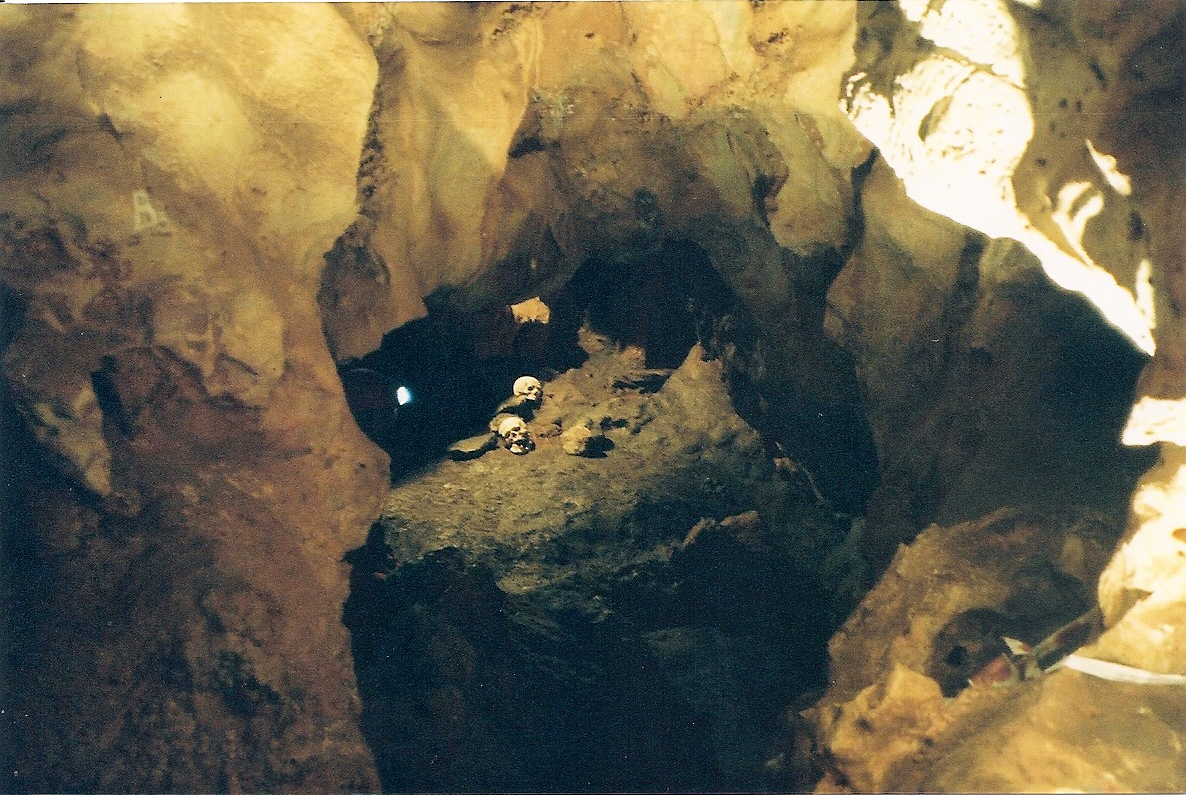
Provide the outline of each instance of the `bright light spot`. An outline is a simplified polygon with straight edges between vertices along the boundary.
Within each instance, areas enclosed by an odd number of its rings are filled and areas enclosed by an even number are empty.
[[[915,3],[916,8],[904,12],[907,17],[918,24],[919,34],[940,47],[950,49],[976,64],[990,67],[994,73],[1019,86],[1023,85],[1025,73],[1023,62],[1019,55],[1019,36],[1017,26],[1003,0],[961,0],[937,4],[928,2]]]
[[[1052,212],[1052,218],[1062,231],[1068,243],[1084,262],[1092,262],[1082,244],[1087,223],[1103,210],[1105,202],[1102,194],[1089,182],[1071,182],[1064,185],[1058,192],[1057,205]],[[1080,204],[1084,196],[1089,197]]]
[[[1049,277],[1061,287],[1084,294],[1106,318],[1149,354],[1154,352],[1149,291],[1138,308],[1138,296],[1087,255],[1082,236],[1089,221],[1104,211],[1105,195],[1089,182],[1073,182],[1061,187],[1052,214],[1063,235],[1057,242],[1019,209],[1013,186],[1014,173],[1034,134],[1030,96],[1024,91],[1025,60],[1017,27],[1003,0],[934,3],[923,0],[899,0],[904,17],[918,25],[919,34],[961,57],[953,57],[939,48],[895,79],[891,96],[881,95],[865,73],[854,74],[846,86],[842,108],[856,128],[878,147],[886,162],[903,182],[910,198],[924,207],[994,237],[1016,240],[1036,254]],[[1103,155],[1095,161],[1118,192],[1126,183]]]
[[[908,195],[920,205],[996,237],[1017,237],[1019,226],[1011,177],[1033,134],[1033,125],[1028,96],[1015,84],[985,72],[964,61],[942,55],[929,57],[898,77],[892,99],[878,94],[868,82],[849,82],[846,112],[858,130],[877,145],[886,161],[905,184]],[[924,127],[928,128],[925,140],[918,133]],[[941,99],[946,106],[936,115]]]
[[[526,300],[510,307],[516,321],[520,323],[535,322],[546,324],[550,321],[550,308],[537,296]]]
[[[1152,318],[1142,310],[1133,294],[1119,284],[1113,275],[1095,263],[1082,244],[1087,223],[1102,211],[1105,203],[1102,193],[1089,182],[1070,182],[1061,188],[1051,215],[1076,256],[1070,256],[1038,234],[1033,234],[1023,240],[1042,261],[1047,274],[1060,286],[1083,294],[1094,303],[1107,320],[1114,324],[1148,354],[1154,354],[1155,345],[1152,335]]]
[[[1095,163],[1112,188],[1122,195],[1127,196],[1131,195],[1132,189],[1130,178],[1119,170],[1115,157],[1097,151],[1090,140],[1086,140],[1086,144]]]
[[[1181,446],[1186,446],[1186,399],[1163,399],[1146,396],[1141,398],[1133,407],[1123,433],[1122,440],[1123,444],[1133,446],[1143,446],[1162,441],[1169,442]]]
[[[901,11],[905,18],[911,22],[916,24],[921,21],[923,17],[927,12],[929,4],[929,0],[899,0],[898,4]]]
[[[411,391],[405,386],[401,385],[396,389],[396,398],[398,405],[402,406],[411,403],[413,399]]]
[[[1145,319],[1147,326],[1151,329],[1156,328],[1155,292],[1152,282],[1152,268],[1149,259],[1142,259],[1137,269],[1135,288],[1137,309]]]

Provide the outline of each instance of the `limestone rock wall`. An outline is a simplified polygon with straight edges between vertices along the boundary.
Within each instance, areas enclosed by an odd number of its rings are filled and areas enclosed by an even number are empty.
[[[347,13],[376,47],[382,77],[361,177],[364,217],[331,258],[321,296],[331,348],[340,360],[375,349],[384,330],[424,313],[419,297],[431,295],[468,314],[541,295],[547,300],[592,256],[645,256],[670,239],[699,245],[753,315],[764,342],[737,366],[764,389],[766,425],[783,431],[833,493],[866,493],[877,476],[859,412],[860,390],[846,357],[822,332],[824,291],[857,238],[852,172],[868,160],[871,149],[832,100],[838,79],[851,62],[855,7],[842,3],[571,4],[429,4],[355,8]]]
[[[12,335],[3,357],[7,401],[23,419],[5,453],[21,451],[6,559],[12,670],[14,701],[6,711],[5,787],[36,790],[80,789],[223,790],[266,788],[348,790],[375,786],[373,763],[357,728],[353,676],[339,612],[346,593],[343,552],[361,542],[387,485],[386,456],[361,435],[348,412],[322,333],[316,298],[324,253],[357,215],[355,179],[377,72],[372,51],[330,7],[96,6],[0,11],[3,126],[0,150],[0,269]]]
[[[9,532],[11,631],[17,702],[6,718],[15,788],[283,789],[365,789],[377,782],[355,723],[357,710],[340,609],[346,589],[341,553],[359,544],[387,486],[386,457],[360,434],[345,405],[334,363],[364,355],[435,301],[464,316],[558,290],[586,262],[654,253],[673,240],[700,248],[751,317],[754,339],[727,354],[728,371],[752,393],[752,423],[795,449],[830,495],[869,513],[864,554],[882,563],[934,518],[956,523],[1022,495],[1060,498],[1059,454],[1074,447],[1095,474],[1074,484],[1113,503],[1147,462],[1113,449],[1127,410],[1122,387],[1148,361],[1124,441],[1160,445],[1161,463],[1146,474],[1134,502],[1128,540],[1101,578],[1100,597],[1111,628],[1096,653],[1155,670],[1176,670],[1186,590],[1179,521],[1183,489],[1182,85],[1181,0],[1145,4],[984,1],[318,5],[7,8],[0,12],[0,273],[4,293],[4,420],[22,476],[11,496],[26,508]],[[1050,289],[1050,281],[1085,295],[1120,334],[1100,351],[1096,311]],[[1090,383],[1111,383],[1079,447],[1075,407],[1098,399]]]
[[[848,242],[849,170],[867,159],[870,147],[848,124],[831,98],[834,80],[851,61],[854,9],[845,3],[743,5],[731,3],[684,5],[660,2],[599,7],[582,4],[435,4],[353,7],[346,11],[376,47],[382,75],[362,177],[367,222],[356,241],[377,265],[385,301],[368,317],[343,322],[336,351],[343,358],[373,350],[386,324],[403,322],[424,310],[406,294],[466,284],[498,265],[487,288],[470,299],[490,303],[534,294],[570,274],[593,246],[612,246],[660,223],[669,235],[691,231],[697,223],[746,221],[764,227],[761,235],[799,255]],[[787,267],[777,261],[761,266],[776,272]],[[651,196],[636,208],[638,190]]]
[[[1051,284],[1034,254],[1014,240],[990,237],[913,204],[887,162],[879,159],[862,187],[861,203],[866,232],[829,291],[825,327],[832,339],[852,355],[879,456],[880,482],[866,506],[868,554],[881,563],[932,521],[965,521],[1002,506],[1026,503],[1079,504],[1114,513],[1123,510],[1138,474],[1151,463],[1146,451],[1123,448],[1118,441],[1131,401],[1129,393],[1148,357],[1106,324],[1088,302]]]
[[[1181,131],[1186,62],[1182,33],[1186,10],[1180,2],[1141,5],[1016,2],[903,3],[862,5],[856,64],[845,88],[846,105],[854,122],[879,148],[910,200],[995,238],[980,259],[974,311],[959,333],[965,340],[1004,341],[1038,317],[1058,318],[1061,312],[1035,308],[1022,274],[1039,264],[1048,280],[1084,296],[1132,345],[1112,348],[1114,362],[1144,370],[1132,400],[1114,403],[1105,413],[1116,439],[1131,446],[1154,445],[1160,461],[1141,476],[1129,509],[1127,535],[1097,580],[1106,631],[1079,654],[1121,664],[1134,677],[1182,672],[1183,578],[1186,550],[1174,516],[1181,516],[1181,400],[1182,176],[1186,168]],[[825,695],[817,725],[832,760],[844,758],[825,788],[952,790],[1076,788],[1171,789],[1182,787],[1178,721],[1184,702],[1178,689],[1134,684],[1114,670],[1103,678],[1062,669],[1013,691],[970,692],[953,703],[940,701],[921,661],[941,648],[942,634],[921,627],[926,609],[910,607],[910,627],[885,623],[869,637],[894,658]],[[869,308],[851,294],[857,278],[891,280],[868,260],[921,265],[915,276],[933,296],[958,296],[959,276],[949,256],[930,266],[933,250],[916,242],[893,255],[872,245],[834,285],[831,329],[846,347],[863,339],[861,320],[895,331],[905,328],[904,317],[922,317],[935,332],[932,341],[946,340],[943,313],[906,302],[901,314]],[[959,586],[933,590],[933,577],[944,567],[933,555],[913,579],[900,568],[916,549],[902,549],[880,589],[955,594]],[[1050,401],[1026,391],[1054,361],[1021,368],[1012,401],[1040,409],[1030,434],[1051,434]],[[846,644],[872,625],[866,611],[883,609],[887,594],[872,593],[832,644],[836,664],[848,670]],[[858,372],[908,372],[924,345],[908,331],[906,344],[888,362],[858,355]],[[1061,322],[1039,344],[1047,358],[1087,329],[1081,322]],[[1028,482],[1050,470],[1041,455],[1008,456]],[[869,519],[897,492],[899,515],[913,506],[885,479]],[[926,421],[926,408],[900,428],[881,431],[882,452],[903,451],[885,439]],[[938,461],[938,473],[975,472],[975,449],[984,439],[961,448],[972,455],[953,468]],[[976,372],[933,366],[923,355],[923,380],[939,371],[975,382]],[[993,344],[965,349],[965,361],[994,361]],[[890,391],[870,406],[874,417],[902,398]],[[928,412],[976,428],[942,406],[941,395]],[[982,407],[993,413],[1007,405],[987,389]],[[1170,749],[1165,760],[1143,758],[1151,747]],[[996,434],[1010,426],[999,413],[988,426]],[[855,749],[865,741],[882,752],[865,754]],[[873,345],[879,354],[892,350],[884,338]],[[932,382],[941,394],[950,389],[941,376]],[[945,222],[924,215],[925,223],[941,228]],[[952,254],[960,244],[958,237],[945,245]],[[1080,394],[1088,407],[1096,392]]]
[[[892,567],[830,642],[834,678],[825,696],[810,710],[827,774],[816,791],[1045,791],[1062,790],[1177,791],[1183,783],[1182,698],[1178,688],[1106,681],[1066,667],[1024,679],[1002,664],[1008,652],[1003,636],[1038,646],[1086,610],[1094,598],[1094,584],[1112,552],[1118,528],[1101,514],[1064,508],[1003,508],[978,519],[950,527],[932,526],[896,555]],[[1046,641],[1045,656],[1059,651],[1058,642]]]
[[[1182,34],[1186,11],[1181,2],[1151,3],[1137,15],[1119,5],[1029,4],[981,0],[966,4],[895,3],[862,8],[858,61],[846,88],[846,105],[855,124],[875,142],[904,184],[907,195],[924,206],[994,236],[1016,239],[1033,252],[1052,281],[1082,294],[1153,360],[1143,374],[1123,437],[1127,445],[1161,444],[1162,463],[1147,474],[1134,502],[1131,539],[1101,580],[1101,598],[1111,623],[1144,594],[1152,594],[1149,605],[1182,601],[1181,576],[1186,555],[1166,516],[1176,499],[1179,466],[1182,324],[1179,299],[1184,241],[1180,198],[1186,155],[1181,134],[1186,57]],[[989,33],[972,33],[977,24]]]

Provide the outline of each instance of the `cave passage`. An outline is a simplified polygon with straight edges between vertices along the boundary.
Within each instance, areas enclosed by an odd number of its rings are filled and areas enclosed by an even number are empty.
[[[351,553],[352,588],[345,612],[364,709],[363,726],[388,791],[760,791],[810,788],[820,774],[800,733],[797,712],[829,683],[827,643],[876,577],[857,528],[862,493],[831,500],[806,465],[780,445],[767,403],[785,398],[778,380],[750,378],[766,342],[702,249],[690,242],[666,240],[645,248],[596,252],[561,289],[543,297],[549,322],[517,320],[511,306],[466,315],[443,294],[429,299],[430,314],[387,335],[380,350],[341,369],[359,424],[392,455],[396,486],[366,545]],[[1079,299],[1041,283],[1034,287],[1047,307],[1018,334],[1063,341],[1046,354],[1007,346],[983,355],[1007,372],[1042,371],[1040,380],[1015,387],[1037,396],[1044,415],[997,417],[1005,428],[1045,427],[1052,466],[1046,481],[1010,480],[994,456],[1010,439],[987,439],[964,468],[984,481],[955,482],[929,509],[947,523],[978,516],[1032,486],[1069,502],[1123,511],[1126,489],[1148,462],[1145,451],[1124,451],[1114,440],[1143,358]],[[1037,639],[1091,606],[1085,584],[1037,564],[1015,602],[972,609],[948,621],[932,644],[930,671],[949,697],[1000,651],[1002,631]],[[523,373],[540,377],[547,397],[528,423],[538,448],[522,457],[497,447],[470,461],[444,459],[446,444],[488,430],[491,414]],[[598,457],[569,456],[561,447],[563,431],[581,425],[608,441]],[[838,452],[835,466],[874,466],[859,446]],[[1112,474],[1086,481],[1082,472],[1102,468]],[[868,440],[863,424],[845,438]],[[367,390],[381,399],[368,405],[358,398]]]
[[[852,517],[836,512],[800,468],[776,466],[776,449],[737,414],[728,381],[729,356],[755,328],[702,249],[692,243],[668,240],[637,250],[596,252],[561,289],[541,298],[551,312],[547,323],[517,322],[503,309],[463,318],[440,296],[430,300],[430,316],[389,333],[379,351],[343,367],[343,377],[381,394],[379,415],[355,397],[360,424],[392,455],[396,486],[366,545],[352,553],[352,590],[345,612],[364,706],[363,724],[387,791],[750,791],[802,783],[779,764],[795,703],[827,684],[826,643],[840,619],[817,568],[849,531]],[[441,457],[447,443],[483,430],[514,379],[525,373],[543,379],[546,398],[529,424],[538,448],[521,457],[499,448],[463,462]],[[607,440],[596,456],[575,456],[562,450],[562,430],[581,426]],[[413,399],[391,411],[398,385]]]
[[[550,313],[547,322],[517,320],[510,306],[496,306],[473,314],[460,311],[452,304],[447,290],[428,298],[429,313],[386,334],[379,349],[339,366],[349,405],[361,428],[392,457],[392,473],[397,479],[436,460],[449,443],[484,431],[498,404],[510,395],[511,384],[522,374],[546,380],[581,364],[589,357],[579,341],[582,332],[604,337],[607,345],[642,350],[647,368],[669,370],[678,367],[694,344],[700,343],[713,357],[754,346],[757,332],[743,308],[697,244],[681,240],[663,240],[648,246],[596,252],[561,287],[542,298]],[[754,390],[743,378],[732,378],[744,388]],[[747,406],[754,400],[747,396],[738,398]]]
[[[5,791],[444,792],[479,791],[1186,791],[1186,690],[1106,680],[1107,661],[1146,683],[1180,680],[1186,643],[1186,447],[1181,210],[1186,3],[956,2],[429,3],[187,4],[16,8],[0,6],[0,559],[0,789]]]

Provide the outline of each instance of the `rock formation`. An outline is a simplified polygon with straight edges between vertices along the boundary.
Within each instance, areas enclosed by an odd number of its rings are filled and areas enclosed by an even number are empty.
[[[857,62],[846,85],[846,106],[856,126],[872,139],[915,202],[998,239],[1021,242],[1052,282],[1086,296],[1100,314],[1152,359],[1144,369],[1126,423],[1114,426],[1126,445],[1159,445],[1161,456],[1136,487],[1128,517],[1128,532],[1098,582],[1106,630],[1083,654],[1156,674],[1181,674],[1186,555],[1171,515],[1180,502],[1183,373],[1178,365],[1184,330],[1178,298],[1183,250],[1181,194],[1186,151],[1181,133],[1186,60],[1182,42],[1186,13],[1181,3],[1148,4],[1137,14],[1119,4],[1010,3],[981,0],[964,4],[901,3],[862,7]],[[1178,788],[1181,780],[1127,772],[1145,750],[1121,738],[1156,734],[1175,722],[1166,716],[1181,708],[1181,695],[1060,671],[1006,707],[988,710],[991,717],[963,718],[963,750],[936,752],[937,762],[904,747],[877,762],[886,773],[896,752],[902,767],[877,781],[841,764],[837,775],[851,786],[895,789]],[[887,710],[916,709],[917,688],[902,690],[902,703],[887,688],[905,660],[899,654],[872,678]],[[1119,700],[1153,721],[1118,731]],[[980,281],[997,277],[1012,255],[980,258]],[[1040,747],[1061,749],[1051,772],[1042,773],[1030,758]],[[1103,758],[1083,751],[1087,736],[1110,738]],[[1170,751],[1170,758],[1138,766],[1182,770],[1182,759]],[[975,751],[980,744],[1009,750],[1006,758]],[[932,745],[942,732],[934,723],[920,734]],[[1053,703],[1065,699],[1073,706],[1059,706],[1057,723],[1049,717]],[[828,725],[825,744],[839,742],[835,725]],[[1116,418],[1117,405],[1094,416]],[[1058,332],[1073,335],[1078,324],[1065,324]],[[1112,364],[1133,358],[1116,351]],[[846,698],[833,691],[823,702]]]
[[[343,553],[362,541],[386,485],[386,457],[361,435],[348,412],[323,338],[316,299],[324,254],[357,214],[355,178],[376,77],[373,55],[335,11],[325,6],[262,7],[248,16],[227,6],[180,6],[152,9],[95,5],[75,8],[6,8],[0,16],[4,55],[3,274],[9,333],[3,357],[7,400],[24,422],[7,423],[19,478],[6,546],[11,701],[5,709],[5,787],[27,790],[258,790],[271,787],[324,791],[374,787],[373,765],[357,726],[357,699],[340,609],[346,593]]]
[[[573,334],[591,312],[619,344],[647,349],[646,370],[675,369],[698,338],[716,360],[740,419],[840,517],[862,519],[847,537],[818,538],[847,569],[828,599],[837,621],[884,572],[915,572],[900,544],[949,546],[989,532],[1000,509],[1028,517],[1001,550],[1042,548],[1049,580],[1100,603],[1106,630],[1081,653],[1157,673],[1181,674],[1186,623],[1186,430],[1186,335],[1182,329],[1184,4],[1017,0],[715,2],[6,7],[0,10],[0,266],[5,525],[6,685],[0,728],[8,790],[359,790],[376,788],[388,750],[367,748],[342,606],[348,594],[346,551],[360,547],[388,495],[388,458],[351,417],[336,367],[385,351],[399,332],[426,322],[425,347],[480,349],[470,382],[519,339],[509,306],[537,296],[552,309],[552,328]],[[905,645],[889,581],[872,591],[834,645],[837,682],[814,712],[816,751],[831,760],[825,785],[877,788],[1182,786],[1178,779],[1105,778],[1067,761],[1059,782],[1037,777],[1016,755],[978,756],[975,739],[1058,743],[1073,758],[1073,740],[1042,733],[1047,710],[1090,701],[1100,684],[1081,672],[1056,671],[1016,692],[947,712],[922,648],[973,602],[936,606]],[[915,740],[865,764],[853,731],[868,714],[879,732],[916,707]],[[441,417],[422,416],[421,438],[453,432]],[[1160,716],[1182,708],[1168,690],[1147,707]],[[983,608],[1014,614],[1007,593],[985,594]],[[689,309],[694,323],[668,337],[663,321]],[[1079,542],[1074,516],[1111,529]],[[497,603],[492,583],[472,581],[477,604]],[[1116,706],[1146,697],[1108,684]],[[388,443],[394,472],[412,455]],[[902,766],[930,738],[924,766]]]

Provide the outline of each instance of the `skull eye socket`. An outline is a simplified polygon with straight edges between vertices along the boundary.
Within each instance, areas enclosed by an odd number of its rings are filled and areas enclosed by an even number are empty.
[[[538,380],[530,376],[522,376],[513,383],[513,393],[517,395],[526,396],[534,399],[542,395],[542,385]]]
[[[512,418],[506,420],[499,425],[497,432],[499,436],[506,438],[514,438],[522,435],[527,431],[523,421]]]

